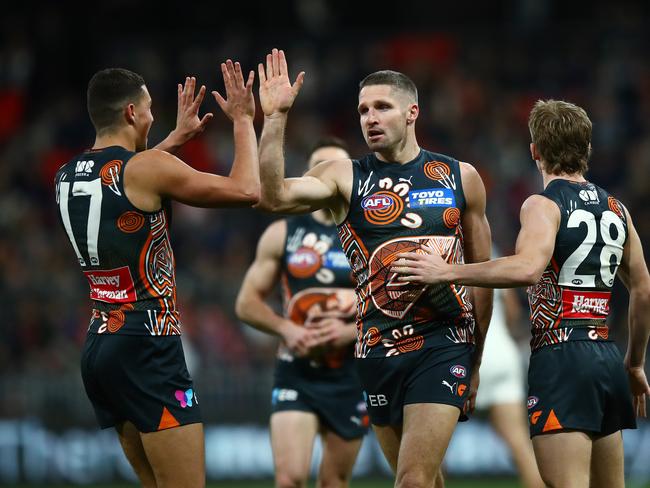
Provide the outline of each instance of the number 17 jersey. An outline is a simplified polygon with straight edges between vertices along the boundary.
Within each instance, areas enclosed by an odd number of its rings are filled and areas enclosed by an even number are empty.
[[[93,311],[89,333],[116,333],[128,335],[179,335],[181,331],[180,317],[176,308],[175,265],[168,232],[171,210],[167,201],[159,211],[145,212],[135,207],[127,198],[124,187],[124,170],[135,153],[117,146],[87,151],[62,166],[55,177],[56,195],[60,219],[90,287],[90,297],[93,303]]]

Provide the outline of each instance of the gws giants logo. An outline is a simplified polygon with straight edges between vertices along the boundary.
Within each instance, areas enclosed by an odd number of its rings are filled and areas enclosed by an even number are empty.
[[[461,378],[461,379],[466,377],[467,372],[465,367],[461,365],[455,365],[450,368],[450,373],[457,378]]]

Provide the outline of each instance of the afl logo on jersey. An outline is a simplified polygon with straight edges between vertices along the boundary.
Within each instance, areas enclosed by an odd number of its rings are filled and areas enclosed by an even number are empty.
[[[534,408],[538,403],[539,402],[539,398],[535,396],[529,396],[527,400],[527,408],[530,409]]]
[[[455,365],[450,368],[450,373],[457,378],[461,378],[461,379],[466,377],[467,372],[465,367],[461,365]]]
[[[371,211],[376,210],[374,211],[384,210],[391,207],[394,203],[393,197],[386,195],[371,195],[363,199],[362,204],[362,209]]]
[[[367,221],[373,224],[380,225],[386,225],[395,221],[403,211],[404,207],[404,203],[400,196],[391,191],[380,191],[364,198],[361,203],[361,206],[364,211],[364,215]]]
[[[322,263],[321,259],[321,255],[311,248],[305,247],[301,247],[288,257],[287,264],[288,271],[296,278],[307,278],[315,274],[320,268]]]

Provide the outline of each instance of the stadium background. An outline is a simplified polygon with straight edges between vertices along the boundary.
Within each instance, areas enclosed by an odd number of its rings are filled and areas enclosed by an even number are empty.
[[[386,6],[337,0],[280,0],[265,2],[156,4],[119,0],[95,5],[70,2],[26,2],[3,7],[0,29],[0,484],[94,483],[133,478],[112,432],[98,432],[78,374],[78,356],[89,314],[88,292],[69,245],[57,222],[51,181],[58,166],[93,142],[93,131],[85,110],[85,88],[90,75],[106,66],[123,66],[143,74],[153,98],[154,125],[149,139],[152,147],[174,127],[176,83],[193,74],[210,89],[221,88],[218,63],[229,57],[241,61],[245,69],[253,69],[272,46],[286,49],[292,76],[299,70],[307,71],[305,85],[291,113],[286,148],[288,175],[301,174],[309,146],[322,134],[335,134],[349,142],[354,157],[366,153],[356,114],[357,83],[367,73],[388,67],[411,75],[420,90],[421,113],[416,129],[421,146],[473,163],[483,176],[488,192],[488,215],[496,243],[503,252],[511,252],[518,227],[518,208],[527,195],[540,190],[540,179],[528,154],[527,113],[538,98],[565,98],[586,108],[594,123],[593,156],[588,179],[607,188],[630,208],[643,243],[650,244],[650,120],[649,5],[643,2],[563,2],[520,0],[459,4],[405,0]],[[259,236],[272,217],[249,210],[201,210],[176,205],[171,234],[176,257],[180,307],[185,327],[188,356],[207,425],[207,464],[209,479],[270,478],[272,468],[266,429],[275,341],[240,324],[233,314],[234,298]],[[445,465],[458,486],[511,486],[501,478],[514,474],[506,452],[482,419],[463,425],[452,442]],[[212,99],[206,99],[202,110],[215,112],[215,119],[200,138],[187,144],[179,156],[200,170],[227,173],[232,156],[231,127]],[[626,437],[628,479],[644,485],[650,477],[650,426],[646,423]],[[386,478],[387,470],[373,438],[367,439],[356,472],[358,477]],[[625,347],[626,292],[617,290],[611,320],[619,345]],[[526,356],[526,323],[521,323],[517,337]],[[483,485],[485,477],[502,477]],[[261,129],[260,108],[256,128]]]

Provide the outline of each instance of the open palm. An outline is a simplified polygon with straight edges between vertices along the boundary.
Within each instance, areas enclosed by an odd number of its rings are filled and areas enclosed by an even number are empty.
[[[265,115],[269,116],[288,112],[300,90],[304,79],[304,72],[299,73],[296,80],[293,84],[289,81],[287,63],[283,50],[273,49],[271,53],[266,55],[266,70],[262,63],[258,64],[258,69],[260,80],[260,89],[259,94],[261,107]]]

